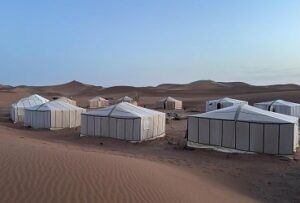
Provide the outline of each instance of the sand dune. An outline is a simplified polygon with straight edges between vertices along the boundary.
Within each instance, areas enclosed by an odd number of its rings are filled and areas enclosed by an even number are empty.
[[[240,202],[253,202],[250,198],[241,195],[222,187],[210,183],[206,180],[169,166],[144,160],[107,154],[91,151],[82,150],[75,147],[38,140],[27,137],[26,132],[22,134],[22,130],[18,130],[12,133],[8,127],[0,127],[0,158],[1,162],[0,173],[0,192],[1,190],[0,202],[111,202],[208,202],[217,202],[221,200],[224,202],[232,202],[232,198]]]

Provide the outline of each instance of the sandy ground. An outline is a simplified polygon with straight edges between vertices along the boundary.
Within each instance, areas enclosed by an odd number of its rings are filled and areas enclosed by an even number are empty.
[[[167,137],[138,144],[132,144],[127,142],[105,138],[93,138],[89,137],[79,138],[79,129],[70,129],[55,131],[26,129],[19,124],[13,125],[8,118],[8,106],[19,98],[33,93],[39,93],[49,98],[56,95],[72,96],[82,105],[86,105],[86,99],[97,95],[116,98],[123,94],[131,96],[138,90],[141,104],[150,106],[164,94],[173,95],[183,99],[186,107],[202,111],[206,99],[221,96],[226,93],[237,98],[246,99],[251,102],[260,101],[264,98],[272,99],[278,97],[295,101],[299,101],[300,90],[292,86],[260,88],[256,92],[249,87],[241,89],[240,85],[215,91],[209,90],[220,86],[220,84],[205,83],[202,92],[194,92],[194,86],[170,86],[152,90],[148,88],[137,89],[130,87],[118,87],[106,89],[87,86],[73,82],[68,85],[38,88],[26,87],[0,91],[0,202],[221,202],[300,202],[300,152],[295,153],[294,160],[289,160],[280,157],[263,155],[228,154],[207,150],[193,150],[185,148],[185,140],[186,120],[172,121],[167,124]]]

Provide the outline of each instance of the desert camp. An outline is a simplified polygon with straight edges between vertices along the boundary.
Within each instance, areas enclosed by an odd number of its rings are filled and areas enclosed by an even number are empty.
[[[0,8],[0,203],[300,203],[300,0],[177,0],[155,1],[151,0],[49,1],[1,1]]]

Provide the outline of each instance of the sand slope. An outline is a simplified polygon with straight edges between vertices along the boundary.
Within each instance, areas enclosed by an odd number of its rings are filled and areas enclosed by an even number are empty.
[[[240,202],[252,202],[249,198],[245,197],[234,192],[211,183],[205,180],[164,164],[156,163],[144,160],[107,154],[79,149],[70,145],[66,146],[62,144],[32,139],[26,136],[27,131],[18,130],[12,133],[10,129],[1,125],[0,132],[0,192],[1,190],[0,202],[208,202],[218,202],[221,200],[224,202],[232,202],[232,198]]]

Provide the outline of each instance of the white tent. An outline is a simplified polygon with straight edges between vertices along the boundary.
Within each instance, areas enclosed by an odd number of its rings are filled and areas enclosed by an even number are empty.
[[[289,115],[294,116],[299,118],[300,116],[300,104],[286,101],[280,100],[273,100],[275,101],[270,101],[258,103],[255,103],[254,106],[258,108],[274,112]]]
[[[35,106],[40,105],[49,101],[45,98],[36,94],[30,96],[29,97],[23,98],[17,102],[11,105],[10,110],[10,115],[11,119],[15,122],[22,122],[24,119],[24,109],[28,107],[32,107]]]
[[[236,104],[248,104],[248,102],[246,101],[238,100],[226,97],[224,98],[213,100],[207,101],[206,104],[206,112],[219,109],[224,108],[235,105]]]
[[[57,99],[55,100],[64,101],[65,102],[76,106],[76,101],[66,97],[60,97]]]
[[[213,146],[224,149],[228,148],[242,151],[262,153],[284,155],[289,155],[296,151],[296,147],[298,147],[298,118],[281,114],[266,111],[245,104],[241,104],[217,110],[191,116],[188,119],[188,146],[194,147]]]
[[[178,109],[182,109],[182,101],[178,100],[175,99],[171,97],[166,97],[168,98],[164,98],[158,101],[157,102],[157,106],[158,108],[171,110]]]
[[[92,108],[99,108],[109,106],[109,101],[101,97],[97,96],[98,97],[95,97],[89,100],[89,107]]]
[[[114,104],[117,104],[123,102],[127,102],[132,104],[137,105],[137,103],[133,98],[126,96],[120,98],[116,100],[115,100]]]
[[[57,129],[68,128],[72,128],[80,126],[81,120],[81,113],[85,112],[86,110],[82,108],[78,107],[62,101],[55,100],[33,107],[25,108],[24,125],[29,127],[38,128],[44,128],[53,130]]]
[[[98,136],[115,138],[125,140],[138,142],[144,140],[157,138],[165,135],[165,114],[160,112],[140,107],[126,102],[123,102],[116,105],[110,106],[109,107],[88,112],[82,114],[81,119],[81,136]]]

